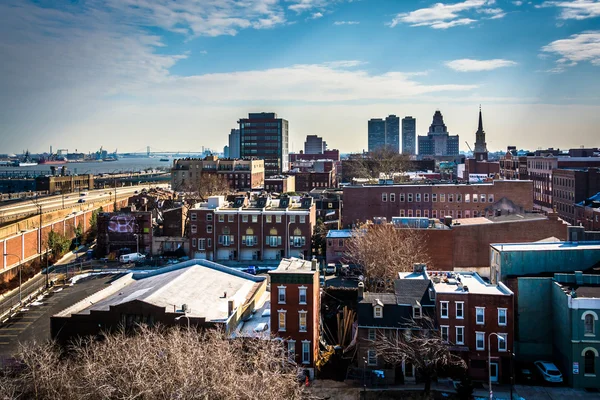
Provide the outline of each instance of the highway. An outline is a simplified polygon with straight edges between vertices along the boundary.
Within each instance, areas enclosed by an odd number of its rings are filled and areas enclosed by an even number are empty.
[[[38,206],[42,206],[42,213],[60,209],[65,208],[79,204],[80,200],[85,200],[85,203],[111,200],[115,198],[115,188],[107,188],[87,191],[87,195],[82,196],[78,193],[73,193],[44,197],[34,200],[25,200],[21,202],[0,207],[0,218],[5,220],[19,216],[25,216],[39,213]],[[121,198],[125,195],[130,196],[136,192],[148,187],[148,185],[141,185],[137,186],[116,187],[117,198]],[[165,188],[169,186],[165,184],[152,185],[150,186]]]

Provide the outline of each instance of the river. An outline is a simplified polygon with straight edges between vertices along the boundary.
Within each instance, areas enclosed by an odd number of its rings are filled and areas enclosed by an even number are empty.
[[[168,162],[160,161],[160,158],[121,158],[115,161],[99,162],[78,162],[52,165],[44,164],[26,167],[14,167],[0,166],[0,172],[16,172],[33,175],[44,174],[49,174],[51,171],[51,166],[55,166],[60,174],[60,169],[64,164],[67,168],[67,172],[71,174],[92,174],[96,175],[106,173],[137,172],[149,169],[163,169],[167,170],[171,168],[172,164],[172,159]]]

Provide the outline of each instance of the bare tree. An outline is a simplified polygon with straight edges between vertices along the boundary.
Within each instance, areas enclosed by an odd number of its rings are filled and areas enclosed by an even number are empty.
[[[345,175],[355,178],[367,179],[376,181],[380,179],[391,179],[395,181],[402,181],[402,174],[408,170],[410,166],[410,159],[408,155],[398,153],[388,147],[383,146],[366,154],[352,156],[343,166],[349,170]]]
[[[348,242],[345,256],[347,260],[363,267],[363,274],[365,278],[365,289],[369,291],[384,291],[389,292],[393,291],[393,281],[398,278],[398,272],[407,272],[412,270],[415,263],[431,264],[426,248],[426,237],[422,230],[406,228],[397,228],[392,224],[378,224],[368,223],[357,227],[353,230],[352,237]]]
[[[122,333],[108,335],[101,341],[83,340],[75,345],[66,353],[61,353],[59,348],[51,344],[23,345],[17,357],[23,365],[18,370],[0,375],[0,398],[74,399],[253,399],[258,397],[266,399],[301,399],[310,397],[298,383],[296,367],[288,362],[282,343],[275,340],[241,339],[231,340],[221,331],[211,330],[200,333],[194,330],[180,329],[161,329],[141,327],[135,336]]]
[[[427,397],[430,392],[432,382],[441,370],[459,369],[464,371],[466,367],[465,360],[450,351],[449,343],[442,338],[433,319],[425,317],[418,321],[412,320],[403,332],[396,331],[393,335],[378,335],[375,344],[376,352],[388,363],[399,366],[404,361],[410,362],[415,368],[418,374],[425,384],[424,393]]]

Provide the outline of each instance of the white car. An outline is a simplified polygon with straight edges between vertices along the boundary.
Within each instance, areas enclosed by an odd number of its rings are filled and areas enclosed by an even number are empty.
[[[563,383],[563,378],[561,373],[555,365],[554,363],[546,361],[535,361],[534,364],[539,372],[540,372],[544,380],[548,382],[557,383]]]

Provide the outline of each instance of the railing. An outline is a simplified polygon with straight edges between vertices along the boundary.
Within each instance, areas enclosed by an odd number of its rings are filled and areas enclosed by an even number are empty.
[[[22,305],[26,304],[39,295],[46,287],[46,274],[39,274],[39,275],[21,285],[21,301],[19,301],[19,294],[18,289],[8,296],[0,301],[0,319],[3,321],[12,314]],[[48,276],[49,282],[50,280],[50,276]]]

